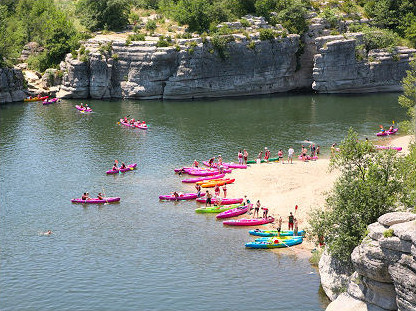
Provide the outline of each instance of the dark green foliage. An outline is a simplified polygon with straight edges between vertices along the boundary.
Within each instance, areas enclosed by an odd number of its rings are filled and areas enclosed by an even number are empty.
[[[376,221],[378,217],[385,213],[395,210],[399,202],[406,203],[403,199],[408,196],[408,189],[404,186],[404,182],[402,166],[403,160],[396,152],[389,150],[381,152],[375,152],[373,145],[365,141],[359,141],[357,133],[350,129],[348,135],[340,146],[340,152],[331,158],[331,167],[340,170],[341,175],[336,182],[332,191],[327,198],[328,211],[316,211],[311,214],[311,235],[317,240],[323,237],[331,254],[349,264],[352,250],[359,244],[366,233],[367,226]]]
[[[333,9],[327,8],[325,8],[322,13],[322,18],[323,18],[329,23],[331,28],[335,28],[338,24],[339,18]]]
[[[275,34],[273,30],[271,29],[267,29],[267,28],[265,29],[260,29],[259,34],[260,32],[260,40],[263,41],[269,40],[272,41],[275,39]]]
[[[226,36],[222,35],[214,34],[211,39],[211,42],[214,48],[217,52],[221,59],[225,59],[229,57],[229,53],[227,50],[227,46],[229,42],[234,41],[234,37],[230,36]]]
[[[146,30],[150,31],[154,31],[157,27],[156,21],[151,19],[149,20],[148,20],[145,27],[146,27]]]
[[[130,0],[78,0],[76,7],[82,23],[85,27],[92,31],[103,29],[110,30],[122,30],[128,23],[128,18],[130,10]]]
[[[170,36],[163,37],[165,36],[160,36],[158,41],[157,43],[157,47],[167,47],[172,45],[172,43],[173,45],[172,40]]]
[[[141,33],[134,33],[136,34],[132,34],[128,35],[127,39],[126,41],[127,43],[127,40],[132,41],[145,41],[145,35]]]
[[[364,44],[367,51],[373,49],[390,48],[395,46],[400,43],[400,38],[397,34],[390,30],[386,29],[382,29],[375,27],[371,27],[367,25],[354,24],[349,27],[349,31],[356,32],[362,32],[364,35]]]
[[[399,104],[403,107],[407,109],[408,116],[411,118],[412,123],[407,122],[407,131],[411,133],[415,131],[414,125],[415,121],[416,91],[416,60],[410,61],[410,68],[407,72],[406,76],[402,81],[403,90],[403,94],[399,96]]]
[[[307,4],[304,2],[299,0],[290,1],[278,14],[276,22],[278,22],[289,31],[289,33],[303,34],[307,30],[308,24],[306,20],[307,8]]]

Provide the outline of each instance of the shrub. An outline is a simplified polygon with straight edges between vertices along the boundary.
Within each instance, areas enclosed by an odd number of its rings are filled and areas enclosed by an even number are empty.
[[[234,40],[234,37],[230,36],[223,36],[216,34],[214,34],[211,39],[211,42],[214,48],[217,52],[221,59],[225,59],[229,57],[229,52],[228,54],[227,47],[228,43]]]
[[[318,249],[314,249],[312,252],[312,256],[309,258],[309,262],[310,262],[312,266],[316,266],[317,267],[319,263],[321,257],[324,251],[323,247]]]
[[[331,28],[335,28],[338,24],[339,17],[337,15],[334,9],[326,8],[325,8],[322,13],[321,15],[329,24]]]
[[[146,30],[150,31],[154,31],[157,27],[156,21],[151,19],[147,21],[146,26],[145,25]]]
[[[254,50],[255,50],[256,46],[256,45],[255,41],[250,41],[247,46],[249,49]]]
[[[165,36],[160,36],[158,41],[156,45],[158,47],[167,47],[171,45],[172,45],[172,40],[170,36],[164,37]]]
[[[145,38],[145,34],[140,33],[137,33],[133,34],[128,35],[127,39],[126,41],[126,43],[128,39],[129,40],[131,44],[131,41],[143,41],[147,40]]]
[[[101,55],[105,55],[107,54],[111,55],[112,49],[112,45],[113,41],[110,41],[106,43],[100,43],[99,47],[98,51],[99,50]]]
[[[392,229],[388,229],[383,232],[383,236],[386,238],[393,237],[394,233],[394,230]]]
[[[260,40],[263,41],[269,40],[271,41],[275,39],[275,35],[273,30],[272,29],[264,28],[266,29],[261,28],[259,32],[260,32]]]
[[[246,19],[245,20],[244,18],[240,20],[240,22],[243,28],[244,27],[249,27],[251,26],[250,22]]]
[[[116,53],[112,54],[112,57],[114,61],[118,61],[119,57],[120,56]]]

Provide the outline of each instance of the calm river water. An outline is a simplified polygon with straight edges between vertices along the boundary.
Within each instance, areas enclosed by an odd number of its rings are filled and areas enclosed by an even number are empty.
[[[197,310],[323,310],[327,302],[319,293],[319,276],[305,258],[268,251],[245,250],[244,243],[250,240],[247,229],[225,228],[214,216],[195,214],[196,202],[161,203],[157,195],[184,188],[172,168],[191,164],[195,158],[200,160],[222,153],[224,160],[236,160],[237,149],[246,147],[251,157],[266,146],[276,152],[278,147],[298,146],[299,140],[310,139],[327,148],[342,139],[351,125],[364,137],[373,137],[379,125],[404,118],[404,111],[397,106],[397,94],[360,96],[330,96],[298,95],[206,101],[110,101],[87,101],[96,113],[88,115],[78,113],[73,106],[80,101],[64,101],[55,105],[43,106],[40,102],[0,106],[0,247],[0,310]],[[109,196],[121,196],[120,204],[86,207],[69,203],[71,199],[86,191],[93,195],[103,191]],[[147,132],[123,127],[115,123],[125,114],[147,120],[150,128]],[[128,163],[138,162],[138,170],[123,175],[106,176],[105,171],[111,167],[114,159]],[[54,233],[50,236],[43,236],[39,233],[51,229]]]

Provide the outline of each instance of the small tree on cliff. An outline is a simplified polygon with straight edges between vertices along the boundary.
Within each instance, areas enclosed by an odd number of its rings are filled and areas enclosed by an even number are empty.
[[[324,238],[325,242],[330,253],[341,261],[349,263],[351,254],[354,248],[359,244],[366,233],[367,226],[376,221],[379,216],[396,209],[399,201],[404,197],[403,192],[407,190],[403,186],[401,163],[402,159],[398,157],[396,152],[389,150],[381,152],[375,152],[374,147],[370,142],[358,140],[358,134],[350,129],[347,136],[340,146],[340,152],[331,158],[331,169],[340,169],[341,175],[336,182],[332,191],[327,198],[327,210],[312,211],[310,222],[311,226],[311,235],[318,240]]]
[[[414,124],[415,120],[415,116],[416,94],[416,59],[410,62],[410,68],[407,72],[406,78],[403,78],[402,83],[404,93],[399,98],[399,104],[403,107],[407,109],[407,112]],[[406,121],[401,123],[405,127],[408,132],[413,132],[414,128],[410,122]]]

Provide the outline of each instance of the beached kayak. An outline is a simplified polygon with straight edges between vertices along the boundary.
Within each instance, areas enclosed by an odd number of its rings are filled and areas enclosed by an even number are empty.
[[[58,98],[55,98],[51,99],[47,99],[43,101],[43,105],[46,105],[56,103],[58,100]]]
[[[92,112],[92,110],[89,106],[88,108],[86,107],[82,107],[79,105],[75,105],[75,108],[80,111],[83,112]]]
[[[247,212],[251,209],[253,204],[250,204],[246,206],[239,206],[233,209],[232,209],[222,212],[215,217],[219,219],[235,217],[246,213]]]
[[[224,174],[218,174],[220,175],[216,175],[205,177],[201,177],[185,179],[182,180],[183,183],[197,183],[197,182],[210,180],[222,178],[226,175]]]
[[[378,136],[384,136],[396,134],[398,130],[398,128],[394,128],[392,131],[388,130],[383,132],[379,132],[375,134]]]
[[[73,199],[70,201],[73,203],[92,204],[99,204],[116,202],[120,201],[120,197],[106,197],[101,200],[97,198],[93,198],[86,200],[82,200],[81,198]]]
[[[179,193],[179,195],[176,199],[175,196],[173,194],[167,195],[160,195],[159,198],[161,200],[190,200],[198,198],[197,193]],[[205,194],[206,193],[201,193],[200,196],[204,196]]]
[[[222,205],[218,206],[204,207],[198,208],[194,211],[197,213],[221,213],[228,210],[235,209],[240,204],[234,204],[232,205]]]
[[[293,239],[295,240],[298,239],[303,239],[303,236],[281,236],[279,237],[260,237],[255,239],[255,242],[262,242],[275,241],[276,239],[285,241]]]
[[[50,96],[43,96],[45,97],[40,97],[28,98],[24,99],[24,102],[28,102],[41,101],[45,100]]]
[[[270,223],[274,221],[274,218],[270,216],[268,218],[250,219],[245,218],[236,220],[228,220],[223,222],[224,225],[239,226],[252,226],[265,224]]]
[[[375,148],[378,150],[392,150],[401,151],[402,149],[402,147],[388,146],[375,145]]]
[[[254,230],[250,230],[249,233],[251,235],[257,236],[268,237],[278,236],[279,234],[279,232],[276,230],[266,230],[256,229]],[[280,237],[281,236],[293,236],[294,232],[293,230],[282,230],[284,231],[280,231]],[[299,236],[303,236],[305,235],[305,231],[303,230],[299,230],[297,235]]]
[[[137,163],[132,163],[134,164],[127,165],[126,168],[122,169],[114,170],[110,170],[106,171],[106,174],[116,174],[122,172],[127,172],[133,170],[137,165]]]
[[[279,158],[269,158],[268,162],[275,162],[279,161]],[[257,160],[251,160],[247,161],[247,164],[256,164],[257,162]],[[261,163],[266,163],[267,161],[263,159],[262,158]]]
[[[259,248],[263,249],[278,248],[284,248],[303,243],[303,239],[291,239],[285,240],[276,238],[276,239],[270,241],[266,241],[262,242],[263,241],[255,242],[250,242],[245,244],[245,247],[250,248]]]
[[[223,163],[223,167],[226,168],[246,169],[247,167],[247,165],[241,164],[237,164],[232,162],[230,163]],[[210,165],[208,161],[203,161],[203,164],[206,166],[213,168],[217,168],[219,167],[218,163],[214,163]]]
[[[197,176],[211,176],[220,174],[218,170],[186,170],[186,173],[190,175]],[[223,173],[231,173],[232,169],[225,169],[224,168]]]
[[[306,156],[305,159],[308,160],[317,160],[318,158],[318,156],[310,157],[311,156]],[[299,155],[298,158],[299,160],[303,160],[303,159],[301,155]]]
[[[222,198],[221,201],[221,203],[226,205],[233,204],[241,203],[243,202],[243,198]],[[206,202],[206,198],[198,198],[196,201],[200,203],[204,203]],[[210,200],[213,202],[215,202],[216,198],[214,197]]]
[[[203,183],[201,185],[202,188],[210,188],[214,187],[218,185],[218,186],[222,186],[226,184],[230,184],[234,183],[235,179],[224,179],[220,180],[214,180]]]
[[[124,126],[137,128],[145,130],[149,128],[148,127],[147,124],[143,123],[145,124],[141,123],[139,124],[136,122],[132,124],[124,122],[124,120],[122,119],[119,120],[120,124],[124,125]]]

